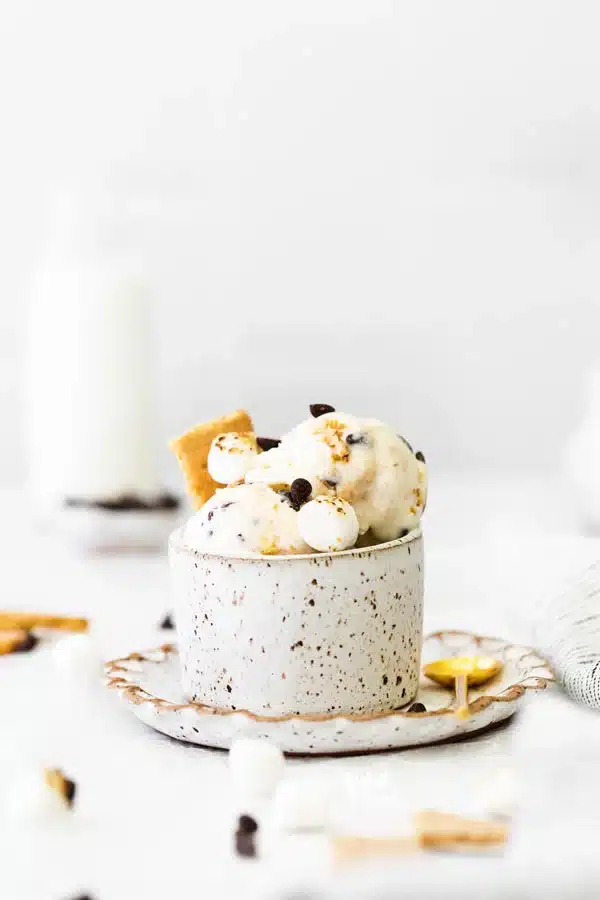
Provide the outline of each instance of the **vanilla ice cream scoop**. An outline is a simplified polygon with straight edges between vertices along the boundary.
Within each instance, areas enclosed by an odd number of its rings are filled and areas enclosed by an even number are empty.
[[[194,549],[230,555],[261,554],[286,554],[309,553],[311,549],[302,538],[298,530],[298,514],[287,494],[275,491],[267,485],[258,483],[236,485],[218,490],[206,504],[190,518],[185,527],[184,538],[188,546]]]
[[[353,547],[358,537],[359,531],[359,523],[355,512],[352,506],[340,498],[321,495],[302,506],[298,514],[298,527],[302,538],[315,550],[326,552],[332,552],[339,551]]]
[[[340,412],[329,411],[303,422],[283,437],[279,446],[258,456],[255,464],[246,474],[246,482],[279,485],[290,484],[296,478],[305,478],[312,484],[313,496],[331,496],[344,500],[355,509],[361,535],[370,529],[376,540],[385,541],[394,539],[404,532],[417,526],[424,507],[426,494],[426,467],[403,438],[387,425],[374,419],[363,419]]]
[[[227,432],[219,435],[213,440],[208,454],[207,463],[208,472],[214,480],[220,484],[227,485],[234,484],[243,480],[247,472],[256,462],[258,455],[257,437],[252,433]]]

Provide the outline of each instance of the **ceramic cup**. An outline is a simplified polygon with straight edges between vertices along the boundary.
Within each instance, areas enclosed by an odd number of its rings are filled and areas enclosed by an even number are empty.
[[[175,612],[184,691],[188,699],[229,710],[241,709],[268,716],[372,713],[402,707],[415,697],[419,679],[423,608],[423,541],[420,529],[389,543],[331,554],[248,557],[230,557],[192,550],[185,544],[183,528],[171,534],[169,553],[174,584]]]

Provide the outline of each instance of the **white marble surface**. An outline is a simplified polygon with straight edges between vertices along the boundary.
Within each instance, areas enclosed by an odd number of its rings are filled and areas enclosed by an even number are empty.
[[[415,809],[433,805],[447,809],[479,811],[476,783],[497,766],[509,764],[522,778],[522,811],[515,823],[514,839],[502,858],[420,857],[334,870],[325,838],[317,836],[283,836],[265,827],[260,861],[240,861],[231,854],[231,828],[236,806],[229,792],[226,754],[178,744],[147,730],[106,692],[67,684],[52,670],[49,644],[30,655],[0,658],[0,856],[3,900],[66,900],[84,891],[98,900],[120,900],[201,897],[290,898],[302,890],[315,897],[436,896],[541,897],[593,896],[600,883],[600,861],[591,824],[598,821],[600,790],[596,785],[599,730],[597,717],[550,696],[533,696],[518,723],[466,743],[360,758],[289,761],[285,777],[313,779],[335,789],[334,818],[340,830],[367,833],[398,833]],[[434,480],[426,524],[427,555],[426,626],[468,628],[517,640],[527,640],[531,623],[560,578],[598,556],[600,541],[579,537],[560,491],[543,481],[456,477]],[[108,658],[156,645],[166,638],[155,626],[170,605],[166,558],[159,556],[84,556],[32,528],[21,494],[1,493],[0,562],[3,607],[89,614],[101,652]],[[3,800],[12,775],[24,760],[62,766],[80,785],[76,814],[50,827],[17,824],[7,816]]]

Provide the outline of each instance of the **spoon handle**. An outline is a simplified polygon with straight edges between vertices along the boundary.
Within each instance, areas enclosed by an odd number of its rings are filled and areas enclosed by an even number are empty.
[[[456,716],[461,719],[465,719],[469,718],[467,675],[463,674],[456,676],[455,681],[456,712]]]

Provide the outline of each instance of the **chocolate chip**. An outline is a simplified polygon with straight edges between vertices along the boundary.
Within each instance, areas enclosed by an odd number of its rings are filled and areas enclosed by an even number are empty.
[[[424,463],[426,462],[424,454],[420,451],[417,451],[415,455],[416,459]]]
[[[91,896],[93,895],[86,894],[82,894],[84,895],[77,895],[79,896],[69,898],[69,900],[93,900],[95,899]]]
[[[38,644],[40,639],[30,632],[28,632],[26,638],[18,645],[14,647],[13,652],[17,652],[21,653],[28,652],[32,651]]]
[[[322,479],[324,485],[328,487],[333,488],[337,487],[338,483],[339,483],[337,479],[333,479],[329,478],[331,479]]]
[[[402,442],[406,445],[411,452],[414,452],[412,447],[408,440],[401,435],[398,435],[398,436]]]
[[[327,404],[310,404],[310,410],[312,417],[318,417],[323,415],[329,413],[335,412],[335,408]]]
[[[425,705],[420,702],[415,702],[409,707],[408,712],[413,713],[422,713],[427,711]]]
[[[263,451],[267,451],[278,447],[281,442],[280,439],[277,439],[265,437],[257,437],[257,444]]]
[[[167,613],[162,620],[159,625],[159,629],[168,629],[170,630],[175,628],[174,622],[173,618],[172,613]]]
[[[247,814],[242,814],[238,820],[237,833],[252,834],[258,832],[258,824],[254,818]]]
[[[214,510],[210,510],[207,515],[207,520],[210,521],[213,519],[214,515]]]
[[[237,536],[240,541],[240,542],[244,543],[247,541],[242,533],[237,533]]]
[[[252,858],[257,857],[256,848],[254,840],[255,835],[258,830],[258,824],[254,818],[246,814],[242,814],[238,820],[238,826],[235,835],[235,847],[237,854],[243,857]]]
[[[74,801],[77,790],[77,786],[75,782],[65,777],[64,784],[64,795],[67,803],[69,807],[73,806]]]
[[[303,504],[307,502],[312,492],[312,485],[307,479],[301,478],[296,478],[290,486],[290,496],[293,504],[296,509],[299,509]]]
[[[234,505],[234,501],[229,501],[221,505],[220,509],[225,509],[233,505]]]
[[[253,834],[250,834],[239,831],[235,833],[235,849],[237,854],[242,857],[249,858],[255,858],[257,855]]]
[[[367,444],[368,440],[367,436],[363,434],[355,434],[351,433],[346,436],[346,442],[348,445]]]

